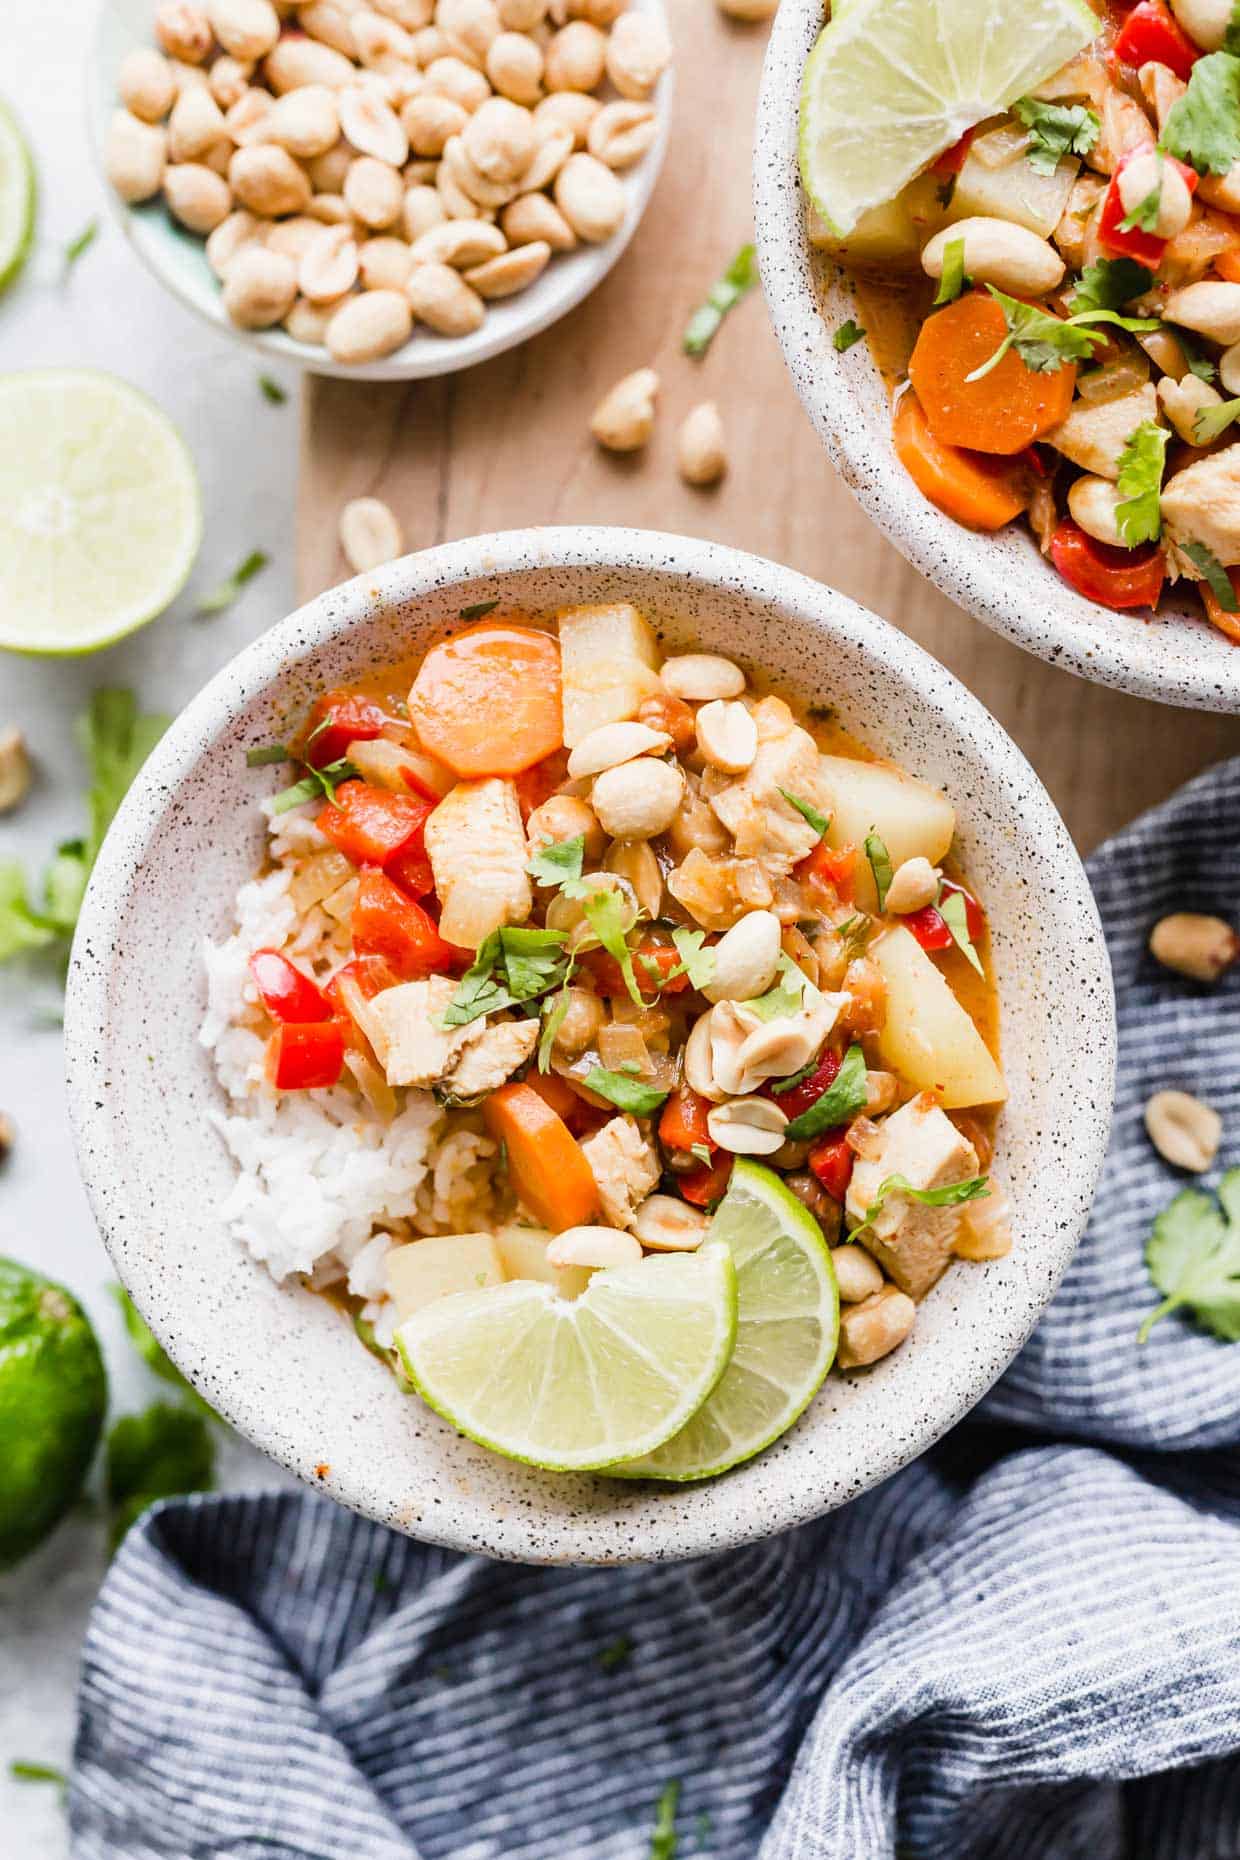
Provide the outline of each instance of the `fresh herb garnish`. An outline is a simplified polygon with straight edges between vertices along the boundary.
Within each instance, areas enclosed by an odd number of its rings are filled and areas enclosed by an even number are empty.
[[[677,1842],[675,1823],[681,1787],[679,1780],[672,1780],[667,1783],[662,1792],[657,1806],[656,1819],[650,1842],[649,1860],[676,1860]]]
[[[871,833],[865,838],[864,847],[866,857],[871,869],[878,899],[878,908],[881,913],[885,907],[886,899],[894,874],[891,858],[885,842],[877,833]]]
[[[961,236],[949,241],[944,249],[942,270],[939,289],[934,299],[935,308],[950,303],[961,295],[967,281],[965,269],[965,239]]]
[[[659,978],[663,987],[682,974],[687,976],[691,987],[699,990],[707,987],[714,978],[716,963],[713,948],[705,947],[705,932],[677,925],[671,932],[672,942],[680,958],[679,964],[666,975]]]
[[[251,768],[281,764],[293,759],[287,746],[279,743],[249,749],[246,753],[246,766]]]
[[[1027,304],[988,284],[986,289],[1004,311],[1007,333],[993,355],[964,378],[969,382],[980,380],[992,371],[1013,348],[1030,371],[1054,373],[1069,362],[1089,359],[1097,345],[1106,341],[1104,335],[1079,326],[1079,319],[1061,320],[1033,305]],[[1090,312],[1086,316],[1091,318],[1114,313]]]
[[[712,1154],[709,1148],[704,1143],[695,1143],[690,1146],[688,1153],[692,1155],[704,1166],[708,1168],[712,1167]]]
[[[196,612],[201,615],[211,615],[224,611],[236,601],[244,587],[268,565],[270,558],[263,550],[254,550],[242,561],[234,571],[213,589],[199,599],[196,605]]]
[[[652,1086],[617,1071],[595,1066],[582,1081],[587,1089],[615,1104],[620,1110],[638,1116],[648,1115],[664,1103],[668,1095],[668,1090]]]
[[[543,1022],[537,1050],[537,1067],[542,1074],[549,1070],[555,1039],[567,1015],[570,1004],[568,989],[572,970],[570,966],[561,991],[553,1003],[543,1002]]]
[[[1167,429],[1149,420],[1140,423],[1129,436],[1120,452],[1117,487],[1120,499],[1115,510],[1117,527],[1124,544],[1130,548],[1158,540],[1161,533],[1160,496],[1169,435]]]
[[[561,887],[566,880],[580,880],[584,859],[585,833],[567,840],[540,844],[534,851],[525,869],[541,887]]]
[[[1101,132],[1100,118],[1093,109],[1082,105],[1067,106],[1043,102],[1031,96],[1019,98],[1013,105],[1013,112],[1031,134],[1025,156],[1034,171],[1043,175],[1053,174],[1064,155],[1085,156],[1093,149]]]
[[[78,234],[65,245],[63,256],[66,274],[89,249],[95,241],[99,232],[99,220],[95,218],[86,223]]]
[[[1196,541],[1188,541],[1178,545],[1182,553],[1199,569],[1223,611],[1229,613],[1240,611],[1240,603],[1228,572],[1206,544]]]
[[[819,1061],[816,1056],[795,1073],[777,1081],[770,1081],[769,1088],[774,1095],[782,1095],[792,1090],[817,1070]]]
[[[9,1762],[9,1775],[17,1781],[55,1784],[63,1790],[68,1788],[68,1778],[63,1771],[52,1765],[34,1761],[16,1759]]]
[[[162,1380],[179,1390],[194,1405],[213,1418],[217,1418],[210,1406],[188,1381],[167,1355],[134,1306],[128,1294],[121,1285],[113,1283],[110,1289],[121,1311],[129,1341],[150,1370]]]
[[[1186,1306],[1205,1329],[1224,1341],[1240,1341],[1240,1169],[1226,1172],[1218,1186],[1218,1208],[1209,1196],[1191,1187],[1180,1192],[1156,1219],[1145,1252],[1146,1265],[1157,1289],[1165,1294],[1163,1302],[1144,1319],[1137,1340],[1145,1344],[1154,1326],[1173,1310]]]
[[[632,1653],[634,1644],[629,1635],[621,1635],[598,1651],[596,1655],[596,1663],[604,1673],[610,1674],[626,1664]]]
[[[631,953],[627,945],[623,918],[627,907],[623,895],[615,888],[591,891],[583,901],[584,913],[598,942],[616,961],[620,966],[630,998],[639,1008],[646,1005],[635,976]]]
[[[826,835],[830,825],[830,819],[809,802],[781,787],[779,791],[784,800],[798,812],[816,832],[820,839]]]
[[[1130,257],[1103,258],[1083,270],[1068,301],[1070,311],[1077,314],[1101,309],[1120,310],[1124,305],[1147,292],[1154,282],[1154,273]]]
[[[765,1023],[779,1018],[788,1017],[799,1012],[812,985],[804,973],[785,952],[781,952],[778,963],[778,980],[764,995],[747,1000],[742,1004]]]
[[[854,319],[848,318],[836,328],[833,337],[833,346],[838,353],[845,353],[864,338],[866,332]]]
[[[1173,337],[1179,346],[1187,368],[1194,376],[1210,384],[1216,380],[1218,371],[1215,362],[1197,349],[1182,330],[1176,330]]]
[[[271,814],[279,815],[306,802],[322,797],[335,804],[337,787],[345,781],[359,778],[359,770],[348,759],[342,759],[321,768],[306,763],[306,774],[294,784],[278,792],[269,803]]]
[[[1225,31],[1221,49],[1235,56],[1240,56],[1240,0],[1233,5],[1229,22]]]
[[[835,935],[845,945],[845,953],[850,956],[859,955],[865,950],[877,926],[873,918],[860,913],[856,913],[831,927]]]
[[[138,1516],[158,1499],[211,1488],[214,1474],[214,1443],[206,1417],[190,1408],[157,1403],[143,1412],[120,1417],[109,1430],[106,1447],[106,1489],[112,1513],[111,1541],[115,1547]]]
[[[692,314],[684,333],[682,345],[685,353],[695,357],[705,354],[718,331],[726,314],[732,310],[759,280],[755,245],[748,243],[741,247],[721,277],[709,290],[705,299]]]
[[[1220,405],[1205,405],[1196,412],[1193,425],[1194,443],[1199,446],[1208,445],[1220,436],[1240,415],[1240,398],[1223,401]]]
[[[444,1029],[467,1025],[476,1019],[544,995],[565,982],[568,962],[564,949],[567,933],[529,927],[502,928],[491,933],[480,945],[443,1016]]]
[[[833,1082],[808,1109],[788,1124],[784,1134],[788,1141],[799,1141],[813,1137],[845,1123],[865,1107],[867,1101],[866,1062],[861,1045],[854,1043],[849,1048]]]
[[[1190,164],[1201,174],[1226,174],[1240,159],[1240,58],[1228,49],[1195,60],[1185,93],[1172,106],[1163,127],[1159,148],[1176,158]]]
[[[985,974],[969,929],[966,899],[962,893],[954,891],[941,896],[936,907],[950,933],[955,944],[979,975]]]
[[[261,373],[258,378],[258,385],[264,397],[269,403],[277,405],[286,404],[288,397],[287,392],[279,382],[269,375]]]
[[[909,1200],[924,1206],[937,1208],[962,1205],[989,1194],[988,1176],[982,1175],[934,1189],[917,1189],[902,1174],[892,1174],[881,1181],[874,1199],[867,1208],[863,1221],[848,1234],[850,1240],[872,1225],[892,1193],[903,1193]]]
[[[481,601],[465,607],[459,610],[459,618],[466,620],[474,620],[484,617],[494,611],[500,604],[498,597],[487,600]]]
[[[1120,222],[1120,231],[1137,231],[1152,234],[1156,231],[1162,202],[1162,171],[1160,163],[1158,178],[1154,186]]]

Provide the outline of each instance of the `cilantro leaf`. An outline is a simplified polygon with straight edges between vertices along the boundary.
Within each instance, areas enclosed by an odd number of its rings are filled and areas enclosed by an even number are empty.
[[[570,967],[561,991],[552,1004],[543,1003],[543,1022],[537,1050],[537,1067],[540,1072],[545,1073],[549,1070],[554,1041],[567,1015],[570,1004],[568,989],[572,971]]]
[[[268,554],[261,550],[253,550],[232,573],[197,601],[196,612],[200,615],[211,615],[224,611],[236,601],[246,584],[262,571],[270,561]]]
[[[851,1241],[861,1232],[872,1225],[891,1194],[900,1193],[919,1205],[937,1208],[962,1205],[975,1199],[989,1195],[988,1176],[981,1175],[938,1188],[925,1190],[916,1188],[902,1174],[892,1174],[881,1181],[874,1199],[867,1208],[862,1222],[848,1236]]]
[[[63,255],[66,274],[87,251],[95,241],[99,232],[99,220],[95,218],[87,222],[78,233],[65,245]]]
[[[716,962],[713,948],[704,947],[706,932],[677,925],[672,932],[672,942],[681,959],[679,965],[662,978],[663,985],[682,974],[686,975],[691,986],[696,989],[706,988],[714,977]]]
[[[120,1308],[129,1340],[139,1355],[155,1375],[179,1390],[197,1407],[214,1419],[214,1412],[173,1363],[141,1317],[125,1289],[119,1284],[113,1283],[110,1289]]]
[[[878,908],[881,914],[885,906],[886,899],[894,874],[892,862],[885,841],[876,833],[871,833],[865,838],[864,847],[866,857],[871,869],[878,897]]]
[[[1071,321],[1063,321],[1036,306],[1027,304],[988,284],[986,288],[1003,310],[1007,327],[1007,334],[992,356],[964,378],[969,382],[980,380],[992,371],[1013,347],[1030,371],[1053,373],[1069,362],[1090,359],[1095,346],[1105,341],[1105,337]]]
[[[584,833],[563,841],[542,843],[534,851],[525,869],[539,886],[559,887],[567,880],[580,880],[583,865],[585,838]]]
[[[80,840],[62,842],[43,873],[44,917],[57,931],[66,936],[71,934],[76,925],[89,876],[85,842]]]
[[[1215,363],[1196,348],[1184,331],[1177,329],[1174,333],[1174,337],[1179,346],[1185,362],[1190,372],[1196,377],[1212,384],[1216,380],[1218,371]]]
[[[705,354],[727,315],[759,280],[755,244],[747,243],[741,247],[721,277],[709,290],[704,300],[693,313],[685,330],[682,344],[685,354],[698,357]]]
[[[1205,405],[1196,412],[1193,425],[1194,443],[1199,446],[1208,445],[1220,436],[1240,415],[1240,398],[1223,401],[1220,405]]]
[[[596,1066],[588,1073],[583,1082],[587,1089],[615,1104],[620,1110],[638,1116],[648,1115],[664,1103],[669,1091],[645,1083],[619,1072]]]
[[[273,405],[280,405],[286,403],[288,398],[287,392],[279,382],[269,375],[261,373],[258,378],[258,385],[265,399]]]
[[[567,933],[533,927],[505,927],[498,932],[501,954],[509,992],[514,1001],[522,1002],[546,993],[562,982],[566,964],[564,949]]]
[[[855,913],[831,927],[835,936],[841,940],[849,959],[864,952],[877,926],[873,919],[863,913]]]
[[[1030,132],[1029,144],[1025,152],[1027,161],[1037,174],[1049,175],[1054,173],[1061,158],[1066,155],[1086,156],[1095,145],[1101,132],[1100,118],[1094,110],[1082,105],[1067,106],[1042,102],[1030,95],[1016,100],[1012,111]]]
[[[755,1014],[763,1023],[797,1014],[805,1002],[807,991],[817,994],[805,974],[786,954],[781,952],[778,964],[777,981],[764,995],[746,1000],[743,1005]]]
[[[359,778],[360,771],[348,759],[342,759],[321,768],[305,763],[306,774],[297,782],[276,794],[270,804],[272,815],[278,815],[306,802],[322,797],[334,804],[337,786],[348,780]]]
[[[863,339],[866,333],[864,329],[856,323],[854,319],[849,318],[837,327],[833,336],[833,346],[837,352],[844,353]]]
[[[459,618],[467,620],[474,620],[484,617],[494,611],[499,605],[499,597],[481,601],[465,607],[459,610]]]
[[[1120,498],[1115,511],[1118,530],[1123,543],[1130,548],[1158,540],[1161,533],[1160,496],[1169,435],[1167,429],[1149,420],[1140,423],[1130,434],[1120,453],[1117,488]]]
[[[1077,314],[1099,309],[1120,310],[1123,305],[1144,294],[1154,283],[1154,273],[1131,258],[1120,257],[1110,259],[1104,258],[1086,267],[1078,279],[1069,302],[1070,311]]]
[[[497,978],[496,971],[501,959],[500,934],[498,930],[489,934],[478,948],[473,962],[463,976],[452,999],[443,1014],[444,1029],[470,1024],[473,1020],[511,1005],[514,999]]]
[[[1160,163],[1158,178],[1154,186],[1120,222],[1119,231],[1139,231],[1151,234],[1156,232],[1162,201],[1162,172]]]
[[[1195,167],[1199,174],[1225,174],[1240,158],[1240,58],[1228,49],[1199,58],[1193,65],[1185,92],[1172,107],[1163,126],[1160,148],[1170,155]]]
[[[1178,545],[1182,553],[1198,568],[1224,612],[1233,613],[1240,611],[1240,603],[1228,572],[1206,544],[1196,541],[1188,541]]]
[[[965,267],[965,243],[963,235],[949,241],[945,247],[939,289],[934,299],[934,306],[938,307],[954,301],[960,296],[967,282]]]
[[[639,1008],[646,1005],[634,973],[632,957],[627,945],[624,918],[628,906],[621,892],[613,887],[590,892],[583,902],[584,913],[599,943],[619,964],[631,999]]]
[[[677,1840],[675,1822],[681,1787],[679,1780],[672,1780],[667,1783],[662,1792],[657,1806],[656,1819],[650,1842],[649,1860],[676,1860]]]
[[[14,1780],[28,1782],[41,1782],[57,1784],[63,1791],[68,1785],[68,1779],[65,1773],[57,1767],[39,1762],[15,1759],[9,1763],[9,1774]]]
[[[843,1124],[865,1107],[867,1101],[866,1062],[861,1045],[854,1043],[850,1047],[833,1082],[808,1109],[790,1122],[783,1134],[787,1140],[798,1141],[810,1138]]]
[[[966,901],[962,893],[954,891],[940,897],[937,908],[957,947],[980,976],[985,974],[969,929]]]
[[[293,759],[286,745],[280,744],[272,744],[264,746],[253,747],[246,751],[246,766],[250,768],[281,764]]]
[[[704,1166],[708,1168],[712,1167],[712,1152],[706,1144],[700,1143],[691,1144],[688,1153],[694,1156]]]
[[[781,787],[779,791],[784,800],[798,812],[816,832],[820,839],[826,835],[831,820],[810,803]]]
[[[1156,1287],[1165,1294],[1163,1302],[1144,1319],[1137,1341],[1146,1342],[1154,1326],[1173,1310],[1185,1305],[1202,1326],[1224,1341],[1240,1341],[1240,1169],[1225,1173],[1218,1190],[1219,1205],[1197,1189],[1184,1189],[1156,1219],[1145,1253],[1147,1267]]]
[[[600,1649],[595,1657],[597,1664],[603,1672],[610,1674],[626,1664],[632,1653],[634,1643],[629,1635],[621,1635],[606,1646]]]
[[[109,1430],[106,1447],[106,1487],[112,1513],[112,1543],[115,1548],[137,1517],[158,1499],[183,1493],[210,1489],[214,1475],[214,1444],[206,1417],[190,1408],[158,1403],[140,1413],[120,1417]]]

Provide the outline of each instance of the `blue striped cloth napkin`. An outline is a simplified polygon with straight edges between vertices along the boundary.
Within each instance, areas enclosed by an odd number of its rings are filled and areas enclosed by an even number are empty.
[[[1240,974],[1208,992],[1157,969],[1143,947],[1150,923],[1172,908],[1209,908],[1240,922],[1240,761],[1206,775],[1102,849],[1090,863],[1115,969],[1121,1024],[1121,1075],[1113,1143],[1091,1227],[1060,1294],[1017,1363],[967,1424],[886,1485],[817,1524],[735,1553],[680,1566],[581,1571],[505,1566],[408,1542],[307,1495],[193,1498],[164,1505],[131,1532],[100,1594],[85,1646],[71,1812],[74,1860],[678,1860],[1236,1860],[1240,1852],[1240,1459],[1240,1347],[1217,1343],[1174,1314],[1138,1349],[1135,1331],[1155,1300],[1141,1261],[1149,1221],[1180,1184],[1146,1141],[1140,1109],[1153,1088],[1186,1086],[1215,1103],[1226,1120],[1225,1163],[1240,1160]],[[676,1781],[675,1839],[652,1839],[657,1798]]]

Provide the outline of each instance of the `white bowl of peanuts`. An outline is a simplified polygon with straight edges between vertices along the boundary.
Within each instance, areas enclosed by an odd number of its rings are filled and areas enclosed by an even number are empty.
[[[671,47],[661,0],[223,0],[105,0],[95,40],[90,97],[92,137],[110,199],[139,257],[187,306],[271,356],[323,374],[374,380],[408,379],[453,372],[490,358],[546,328],[587,296],[619,259],[642,217],[665,153],[671,107]]]

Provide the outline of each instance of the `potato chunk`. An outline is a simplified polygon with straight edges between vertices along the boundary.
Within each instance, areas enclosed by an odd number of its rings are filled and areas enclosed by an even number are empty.
[[[560,1296],[571,1299],[579,1296],[588,1284],[592,1275],[589,1269],[578,1267],[556,1267],[548,1262],[546,1255],[551,1236],[545,1229],[528,1227],[513,1223],[500,1229],[495,1236],[507,1280],[530,1280],[551,1284]]]
[[[426,1306],[442,1297],[504,1283],[504,1266],[494,1235],[477,1232],[424,1238],[392,1249],[386,1260],[389,1291],[401,1323]]]
[[[834,848],[854,844],[861,852],[867,834],[876,833],[885,841],[894,869],[909,859],[920,855],[936,866],[948,852],[955,832],[955,811],[945,796],[936,789],[892,766],[831,755],[820,756],[821,784],[828,798],[823,810],[831,815],[827,843]],[[859,857],[856,872],[857,903],[865,910],[876,910],[877,900],[872,873],[864,857]]]
[[[935,1091],[946,1109],[1001,1102],[1008,1096],[1002,1073],[966,1010],[960,1005],[944,977],[907,929],[896,927],[877,937],[868,952],[883,974],[887,985],[887,1019],[876,1041],[883,1066],[902,1075],[919,1089]]]
[[[588,605],[562,610],[557,618],[562,658],[562,693],[564,746],[571,749],[602,724],[634,719],[642,702],[660,689],[658,674],[659,652],[652,629],[635,607],[624,602],[610,605]]]

